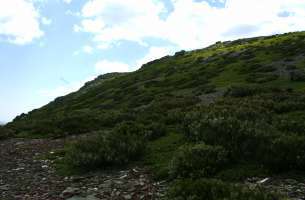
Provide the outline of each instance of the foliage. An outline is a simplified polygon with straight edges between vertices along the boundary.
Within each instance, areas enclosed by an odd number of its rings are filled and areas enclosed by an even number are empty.
[[[169,178],[170,162],[179,147],[184,143],[184,139],[182,134],[175,133],[173,132],[169,132],[169,133],[162,137],[157,140],[150,141],[147,145],[147,149],[143,159],[145,165],[149,166],[152,171],[153,171],[154,177],[155,178],[161,180],[159,179],[164,179]]]
[[[304,110],[303,100],[304,94],[287,93],[283,92],[276,93],[272,92],[258,95],[240,98],[231,98],[227,97],[226,99],[208,107],[203,107],[199,112],[198,110],[188,114],[185,120],[184,132],[189,140],[195,142],[204,142],[210,145],[220,145],[229,151],[230,160],[234,163],[240,160],[261,164],[273,171],[298,170],[302,170],[305,166],[305,157],[304,151],[305,147],[304,132],[303,127],[305,123],[301,120],[297,121],[290,118],[283,123],[283,117],[280,115]]]
[[[208,179],[183,179],[175,182],[171,188],[169,194],[169,199],[178,200],[200,200],[204,199],[213,200],[220,200],[224,199],[229,200],[276,200],[281,199],[274,194],[270,194],[266,192],[255,189],[251,190],[245,187],[233,184],[223,182],[218,180]]]
[[[17,132],[39,137],[43,136],[54,137],[85,133],[105,129],[111,129],[121,122],[134,120],[150,114],[156,118],[164,118],[170,111],[179,109],[184,112],[190,110],[196,105],[201,103],[200,98],[201,94],[220,92],[235,85],[243,85],[243,87],[236,87],[229,91],[228,96],[244,96],[255,95],[262,92],[263,88],[270,87],[281,89],[290,88],[300,91],[305,90],[303,79],[304,72],[303,65],[305,58],[301,55],[305,46],[303,40],[305,32],[301,32],[275,36],[250,39],[243,39],[235,41],[218,43],[207,48],[188,52],[184,51],[179,52],[172,56],[168,56],[146,64],[140,70],[130,73],[115,73],[103,75],[88,83],[78,91],[57,99],[42,108],[17,117],[8,127]],[[289,65],[297,66],[295,69],[285,69]],[[259,85],[259,91],[253,90],[253,86]]]
[[[197,144],[195,145],[187,145],[180,148],[176,154],[175,154],[171,164],[171,171],[172,176],[177,177],[187,177],[185,178],[191,177],[195,178],[202,177],[210,177],[214,175],[219,171],[224,168],[227,162],[227,151],[219,146],[211,146],[203,144]]]
[[[144,152],[145,146],[143,131],[140,127],[133,123],[124,123],[118,125],[114,130],[107,134],[101,133],[97,136],[88,138],[77,142],[69,146],[66,152],[65,158],[66,164],[76,168],[87,169],[85,168],[93,169],[91,168],[114,166],[119,166],[127,163],[138,158]]]
[[[4,126],[0,126],[0,140],[3,140],[13,136],[13,131],[6,128]]]
[[[303,81],[304,83],[305,79],[305,71],[301,70],[295,70],[291,72],[290,73],[290,77],[292,81]]]
[[[194,180],[198,177],[209,177],[232,181],[235,173],[237,180],[260,173],[271,174],[291,170],[305,170],[305,141],[304,137],[305,123],[304,67],[305,31],[267,37],[262,37],[217,43],[207,48],[187,52],[183,51],[148,63],[135,72],[127,73],[116,73],[103,75],[88,83],[78,91],[56,99],[44,107],[19,116],[5,127],[18,136],[39,137],[64,137],[68,135],[89,133],[89,138],[71,144],[65,151],[65,163],[73,168],[91,169],[125,165],[133,161],[140,161],[149,166],[158,178],[169,178],[169,171],[174,177],[195,178],[178,181],[171,192],[173,199],[256,199],[270,199],[268,194],[247,190],[241,187],[213,180]],[[0,128],[0,138],[7,137],[7,132]]]

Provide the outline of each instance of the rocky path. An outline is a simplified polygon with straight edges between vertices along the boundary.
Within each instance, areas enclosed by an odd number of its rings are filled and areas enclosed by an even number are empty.
[[[58,175],[55,171],[52,161],[43,159],[43,155],[47,153],[51,153],[56,150],[63,148],[65,141],[61,139],[55,140],[33,139],[13,139],[0,142],[0,200],[62,200],[66,199],[73,200],[88,200],[111,199],[115,200],[134,199],[162,199],[165,192],[165,185],[159,182],[155,183],[150,179],[150,175],[145,169],[133,168],[122,171],[100,172],[96,172],[82,176],[63,177]]]
[[[166,191],[166,184],[161,182],[153,182],[150,175],[147,170],[139,168],[132,168],[121,171],[96,172],[78,176],[64,177],[57,174],[54,168],[53,160],[46,160],[44,155],[49,154],[64,147],[65,140],[61,139],[54,140],[36,139],[9,139],[11,140],[0,141],[0,200],[107,200],[146,200],[163,199]],[[270,178],[250,178],[246,180],[244,184],[249,186],[250,188],[261,187],[271,191],[277,192],[289,197],[289,200],[305,200],[305,177],[301,177],[294,179],[290,177],[274,177]]]
[[[281,177],[262,178],[252,177],[253,178],[248,178],[244,184],[248,186],[250,188],[264,188],[264,190],[271,192],[275,192],[279,194],[281,194],[286,197],[288,197],[287,200],[305,200],[305,177],[301,177],[293,178],[287,176],[285,177],[281,176]]]

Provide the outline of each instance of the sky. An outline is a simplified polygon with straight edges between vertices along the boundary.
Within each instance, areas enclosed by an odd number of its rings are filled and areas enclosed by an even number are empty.
[[[55,98],[77,90],[86,82],[101,74],[112,72],[127,72],[137,70],[143,64],[147,62],[181,50],[190,50],[206,47],[218,41],[224,41],[242,38],[305,30],[305,0],[0,0],[0,122],[10,122],[15,116],[43,106]]]

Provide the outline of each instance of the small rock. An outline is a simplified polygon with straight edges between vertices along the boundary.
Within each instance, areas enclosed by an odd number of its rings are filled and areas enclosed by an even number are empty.
[[[119,178],[120,179],[124,179],[129,175],[124,175]]]
[[[132,196],[128,194],[126,195],[124,195],[123,198],[127,200],[133,199],[132,198]]]
[[[66,200],[101,200],[93,195],[90,195],[86,197],[74,196]]]
[[[262,184],[267,183],[270,179],[271,178],[266,178],[257,182],[258,184]]]
[[[0,186],[0,192],[1,190],[4,191],[8,191],[9,189],[9,185],[2,185],[4,186]]]
[[[79,189],[77,188],[69,187],[67,188],[62,192],[60,196],[64,198],[68,198],[73,196],[77,194],[79,194]]]

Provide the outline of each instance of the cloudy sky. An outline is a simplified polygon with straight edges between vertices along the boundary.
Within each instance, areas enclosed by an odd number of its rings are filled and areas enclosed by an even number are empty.
[[[305,30],[305,0],[0,0],[0,121],[10,121],[18,114],[40,107],[58,96],[64,95],[79,88],[83,84],[100,74],[116,71],[132,71],[138,69],[143,63],[183,49],[187,50],[205,47],[217,41],[231,40],[238,38]]]

